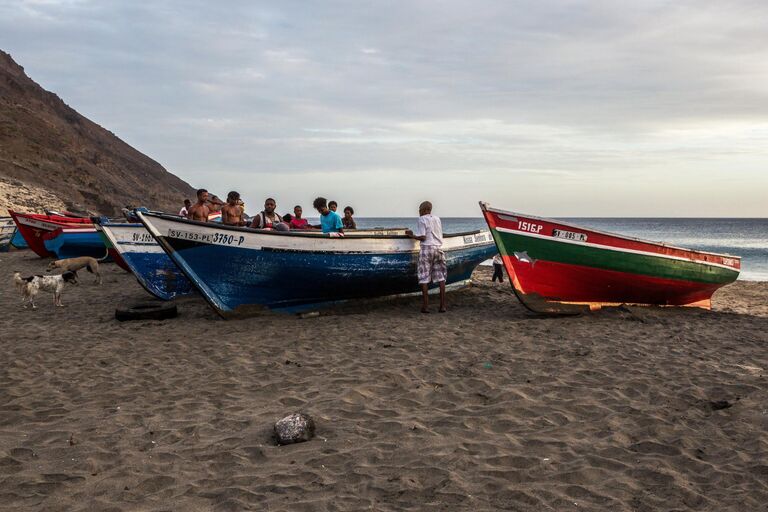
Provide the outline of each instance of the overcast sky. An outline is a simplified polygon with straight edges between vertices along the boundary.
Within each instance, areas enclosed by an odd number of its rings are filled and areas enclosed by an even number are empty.
[[[478,199],[509,210],[552,216],[768,216],[768,3],[764,1],[462,1],[223,1],[0,0],[0,43],[36,82],[196,187],[205,187],[222,194],[239,189],[252,212],[269,196],[276,197],[280,212],[302,203],[306,212],[317,194],[354,206],[359,216],[415,216],[419,201],[430,198],[443,216],[478,216]]]

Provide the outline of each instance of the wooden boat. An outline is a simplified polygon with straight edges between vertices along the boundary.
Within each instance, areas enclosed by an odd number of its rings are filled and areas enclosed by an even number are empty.
[[[62,226],[50,233],[43,236],[44,245],[47,250],[55,254],[58,259],[65,259],[86,256],[90,256],[105,261],[110,259],[107,249],[101,237],[96,230],[92,223],[79,226]]]
[[[419,290],[416,267],[419,248],[418,242],[406,236],[404,230],[358,231],[341,236],[311,231],[293,231],[285,232],[234,227],[193,221],[171,215],[137,212],[138,218],[173,261],[182,271],[218,314],[224,317],[243,316],[264,308],[292,310],[350,299],[411,293]],[[489,233],[475,231],[444,236],[444,247],[448,268],[447,284],[467,282],[477,265],[496,252]]]
[[[133,273],[141,285],[151,294],[163,300],[171,300],[179,296],[194,293],[195,290],[191,283],[167,255],[143,225],[139,223],[122,223],[103,218],[96,221],[96,227],[104,236],[109,247],[115,252],[114,257],[116,261],[123,261],[129,271]]]
[[[106,235],[100,225],[94,219],[94,225],[95,229],[106,249],[108,257],[113,261],[121,268],[127,272],[132,272],[131,268],[127,264],[114,246],[111,241]]]
[[[28,214],[9,211],[18,229],[28,246],[39,256],[44,258],[57,256],[54,251],[46,247],[45,241],[50,239],[57,235],[57,231],[63,228],[70,228],[76,230],[84,228],[88,231],[88,227],[95,232],[90,219],[79,218],[55,215]],[[102,257],[105,251],[103,248],[99,253]]]
[[[569,223],[491,208],[487,203],[479,203],[503,260],[515,293],[524,305],[533,311],[543,313],[576,313],[609,305],[630,304],[711,307],[711,295],[719,288],[734,281],[739,275],[741,264],[739,257],[692,250],[581,227]]]
[[[16,233],[17,229],[12,217],[0,217],[0,253],[8,250]]]

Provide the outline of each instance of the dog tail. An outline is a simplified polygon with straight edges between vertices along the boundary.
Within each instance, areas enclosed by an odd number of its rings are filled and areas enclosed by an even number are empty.
[[[108,250],[107,251],[103,257],[99,259],[96,260],[99,262],[103,262],[110,258],[110,256]],[[89,270],[90,272],[90,269]]]

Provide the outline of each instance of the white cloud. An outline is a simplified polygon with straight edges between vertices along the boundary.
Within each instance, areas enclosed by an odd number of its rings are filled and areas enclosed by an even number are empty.
[[[286,2],[267,7],[245,1],[229,3],[226,10],[201,0],[186,2],[169,0],[148,4],[110,0],[88,3],[72,1],[0,2],[0,44],[41,84],[193,184],[238,188],[258,203],[261,195],[281,195],[286,202],[303,202],[329,188],[361,201],[365,215],[399,215],[425,189],[446,200],[456,215],[475,214],[478,198],[519,209],[518,204],[544,215],[714,215],[768,215],[760,195],[768,186],[768,173],[763,172],[768,144],[768,3],[747,0],[719,3],[649,1],[632,4],[601,1],[549,2],[441,2],[439,11],[433,5],[394,0],[377,8],[353,2]]]

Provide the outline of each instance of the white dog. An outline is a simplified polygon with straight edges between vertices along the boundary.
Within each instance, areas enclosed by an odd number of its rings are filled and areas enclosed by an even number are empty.
[[[41,290],[47,292],[53,293],[54,306],[62,307],[61,297],[65,284],[68,283],[77,284],[77,278],[75,273],[67,271],[60,275],[38,275],[26,277],[21,277],[20,272],[15,272],[13,278],[15,286],[22,296],[22,305],[27,301],[31,304],[33,309],[36,309],[35,298]],[[25,303],[24,308],[28,307]]]

